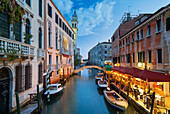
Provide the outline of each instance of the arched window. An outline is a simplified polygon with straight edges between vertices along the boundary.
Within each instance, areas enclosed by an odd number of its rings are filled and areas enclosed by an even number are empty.
[[[76,25],[75,23],[75,27],[76,29]]]
[[[170,18],[169,16],[166,20],[166,31],[169,31],[170,29]]]
[[[31,32],[30,27],[31,29],[30,25],[30,22],[27,18],[26,20],[25,33],[26,35],[30,35],[30,30]],[[25,43],[30,44],[30,39],[26,38],[25,41]]]
[[[40,27],[38,32],[39,36],[39,48],[42,48],[42,29]]]

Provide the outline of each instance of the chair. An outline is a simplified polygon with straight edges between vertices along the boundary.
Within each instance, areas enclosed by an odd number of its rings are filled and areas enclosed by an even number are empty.
[[[164,106],[165,108],[165,97],[161,97],[161,106]]]

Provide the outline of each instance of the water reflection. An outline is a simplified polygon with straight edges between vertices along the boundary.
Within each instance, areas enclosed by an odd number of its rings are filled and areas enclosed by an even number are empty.
[[[114,108],[110,106],[104,98],[103,91],[103,90],[99,88],[97,84],[95,82],[95,75],[97,74],[98,70],[90,69],[91,70],[86,69],[81,72],[81,76],[79,75],[74,76],[70,78],[70,80],[66,83],[65,88],[63,92],[63,94],[61,94],[52,98],[51,99],[51,103],[49,104],[46,103],[46,99],[43,100],[43,105],[42,114],[85,114],[115,114],[119,113],[118,111],[114,110]],[[131,111],[128,111],[128,114],[131,114]],[[119,114],[123,114],[127,112],[122,112]]]

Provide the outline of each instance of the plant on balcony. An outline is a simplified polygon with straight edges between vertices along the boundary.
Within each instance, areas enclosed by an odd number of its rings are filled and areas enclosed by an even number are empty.
[[[10,24],[14,25],[16,20],[18,23],[19,21],[19,20],[22,16],[24,14],[24,10],[17,4],[16,0],[0,0],[0,13],[8,12],[6,13],[9,15],[10,19]]]
[[[18,57],[19,55],[18,55],[20,51],[21,51],[20,55],[22,56],[23,56],[23,53],[20,48],[19,46],[18,49],[16,49],[12,46],[7,46],[7,49],[1,48],[0,47],[0,52],[4,52],[4,57],[5,55],[6,60],[11,61],[13,61],[13,64],[15,60],[19,58]]]
[[[31,42],[29,42],[31,38],[32,40],[33,35],[31,34],[26,34],[25,32],[24,36],[24,40],[26,41],[23,42],[29,44]]]

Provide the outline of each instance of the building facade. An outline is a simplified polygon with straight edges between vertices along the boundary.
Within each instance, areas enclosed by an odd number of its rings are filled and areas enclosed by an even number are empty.
[[[119,40],[116,45],[119,45],[119,53],[116,54],[118,60],[118,57],[119,59],[118,63],[122,66],[129,67],[136,67],[142,69],[146,68],[150,70],[165,71],[169,71],[170,67],[170,45],[169,41],[170,35],[170,5],[166,5],[168,6],[163,7],[157,11],[153,14],[142,14],[138,16],[135,20],[135,27],[133,28],[128,32],[119,38]],[[154,90],[157,91],[161,91],[158,93],[161,93],[166,96],[170,96],[170,84],[166,82],[167,83],[161,83],[162,87]],[[160,86],[160,83],[152,83],[152,87],[154,84],[157,88],[159,84]]]
[[[21,105],[25,103],[29,100],[29,93],[33,93],[37,91],[37,83],[40,87],[40,91],[43,89],[42,86],[43,63],[45,58],[45,52],[43,42],[44,42],[43,37],[44,29],[43,24],[44,26],[44,19],[43,8],[44,0],[35,0],[37,1],[29,0],[16,0],[16,2],[10,2],[11,6],[17,5],[18,11],[24,12],[22,16],[17,19],[19,20],[12,23],[10,21],[12,18],[5,12],[0,12],[0,22],[2,26],[0,26],[0,48],[1,46],[0,55],[0,96],[1,101],[0,103],[1,107],[0,108],[0,113],[8,113],[16,110],[16,92],[18,92]]]
[[[110,40],[107,42],[103,42],[99,43],[89,51],[90,55],[89,53],[89,58],[88,58],[90,62],[90,64],[96,64],[94,65],[104,66],[105,61],[107,60],[111,60],[111,44]]]
[[[46,58],[44,66],[45,73],[48,70],[53,72],[50,75],[50,83],[55,83],[59,82],[60,76],[60,69],[62,69],[62,74],[65,78],[72,74],[74,69],[74,54],[73,47],[74,39],[73,41],[74,36],[74,32],[64,17],[56,6],[52,0],[45,0],[44,9],[45,9],[44,14],[45,15],[44,19],[46,20],[44,26],[44,44],[46,51]],[[44,77],[44,83],[45,81],[46,77],[45,79]]]

